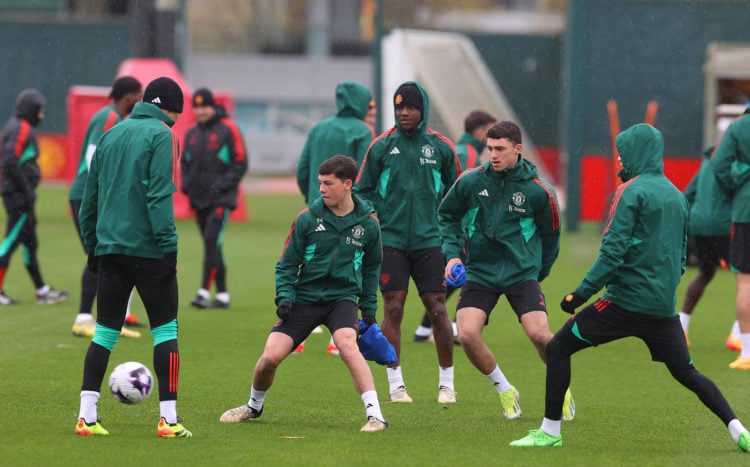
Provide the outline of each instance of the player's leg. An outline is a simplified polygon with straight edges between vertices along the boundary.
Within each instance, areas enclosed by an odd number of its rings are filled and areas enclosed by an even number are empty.
[[[737,369],[750,370],[750,223],[734,223],[730,249],[730,259],[733,269],[737,271],[736,282],[736,316],[739,323],[742,348],[741,352],[735,361],[730,364],[730,368]]]
[[[10,195],[3,196],[3,200],[7,216],[6,223],[6,232],[1,244],[0,251],[0,305],[11,305],[19,302],[9,296],[4,288],[4,282],[6,273],[13,253],[20,244],[20,233],[23,226],[28,218],[28,214],[20,206],[16,196]]]
[[[81,278],[81,294],[78,313],[74,321],[72,331],[74,336],[87,337],[93,337],[95,329],[95,321],[92,314],[93,304],[97,293],[96,285],[97,277],[95,272],[91,270],[85,262]],[[70,207],[75,228],[84,251],[84,255],[88,255],[87,254],[80,229],[79,218],[79,213],[81,200],[70,200]]]
[[[208,221],[207,230],[207,242],[212,241],[214,246],[207,254],[212,256],[213,268],[215,272],[216,295],[214,300],[209,304],[213,308],[229,308],[230,298],[227,288],[226,279],[226,266],[223,251],[223,239],[228,220],[230,214],[230,210],[223,207],[218,207],[213,210],[213,214]]]
[[[383,298],[384,317],[380,325],[383,334],[394,347],[399,361],[387,366],[387,371],[389,386],[389,401],[394,402],[412,402],[411,397],[407,394],[401,367],[401,326],[403,319],[405,302],[407,297],[409,281],[411,276],[411,265],[406,251],[384,246],[380,278],[380,288]]]
[[[679,313],[680,321],[687,340],[689,325],[692,313],[695,307],[702,296],[706,287],[714,277],[719,263],[719,258],[717,248],[716,237],[700,236],[695,236],[694,239],[696,255],[699,261],[699,267],[698,272],[690,282],[687,287],[683,303],[682,309]]]
[[[506,296],[511,306],[517,315],[524,331],[536,349],[541,359],[546,362],[546,345],[553,336],[549,328],[545,299],[538,282],[534,280],[530,280],[519,284],[506,291]]]
[[[209,307],[210,290],[214,281],[215,271],[212,270],[212,265],[209,256],[209,249],[212,248],[206,238],[207,234],[206,229],[210,218],[212,214],[212,208],[205,208],[196,211],[196,222],[203,241],[203,253],[202,273],[200,286],[194,299],[190,302],[192,306],[203,309]]]

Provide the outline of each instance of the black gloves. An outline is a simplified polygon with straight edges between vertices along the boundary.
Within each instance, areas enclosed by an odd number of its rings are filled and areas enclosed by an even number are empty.
[[[576,308],[583,304],[586,300],[582,297],[578,293],[574,291],[564,297],[560,304],[561,309],[567,313],[574,314],[576,310]]]
[[[288,320],[291,314],[292,304],[288,302],[283,302],[277,306],[276,313],[278,317],[282,320]]]

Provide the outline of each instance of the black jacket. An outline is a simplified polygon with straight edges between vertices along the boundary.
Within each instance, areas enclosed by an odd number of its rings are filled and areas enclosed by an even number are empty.
[[[38,117],[39,111],[45,104],[44,97],[37,91],[30,88],[21,92],[16,101],[14,114],[7,122],[2,131],[2,145],[0,149],[0,169],[2,173],[2,180],[0,184],[0,190],[4,196],[15,193],[24,197],[29,204],[33,203],[34,190],[40,182],[41,174],[37,161],[39,151],[36,133],[34,127],[41,121]]]

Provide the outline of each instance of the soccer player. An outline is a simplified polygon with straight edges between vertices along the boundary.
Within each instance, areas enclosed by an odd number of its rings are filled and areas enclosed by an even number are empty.
[[[158,381],[160,418],[156,430],[157,437],[182,438],[192,436],[177,417],[176,407],[180,361],[178,334],[177,234],[175,228],[173,198],[179,149],[178,139],[171,129],[183,111],[183,94],[178,84],[170,78],[160,77],[150,82],[145,89],[142,102],[136,103],[130,117],[103,134],[92,159],[80,210],[80,224],[91,267],[97,269],[98,290],[96,331],[85,357],[79,414],[74,434],[84,436],[109,434],[98,421],[97,404],[111,352],[117,343],[124,320],[129,296],[134,286],[143,301],[153,336],[153,362]]]
[[[504,416],[509,419],[520,418],[519,393],[502,372],[495,357],[482,338],[482,333],[500,296],[505,295],[524,330],[544,362],[546,345],[553,335],[549,329],[545,299],[539,283],[548,276],[559,251],[560,229],[560,213],[555,193],[551,186],[537,175],[536,167],[522,156],[522,135],[519,127],[511,121],[501,121],[490,128],[487,135],[488,162],[463,174],[447,193],[439,208],[439,225],[447,264],[444,272],[446,279],[455,280],[451,268],[465,262],[466,279],[457,304],[457,325],[460,342],[469,360],[494,386],[499,393]],[[567,390],[564,416],[568,421],[574,417],[575,405]],[[462,253],[465,247],[465,261]]]
[[[683,195],[663,174],[663,138],[658,130],[647,124],[637,124],[620,133],[615,140],[623,167],[618,175],[624,182],[616,191],[610,210],[609,220],[603,234],[599,255],[577,288],[561,300],[561,308],[571,314],[602,288],[606,288],[602,297],[573,316],[554,336],[547,346],[547,366],[545,415],[540,428],[533,430],[524,438],[511,442],[510,446],[562,446],[560,415],[565,391],[571,381],[571,356],[578,351],[626,337],[638,337],[647,345],[653,361],[662,361],[675,379],[698,396],[702,403],[721,419],[739,448],[744,451],[750,450],[750,435],[737,418],[718,387],[694,367],[675,308],[677,287],[686,265],[688,205]]]
[[[704,158],[697,173],[686,188],[684,194],[689,205],[689,234],[694,242],[699,271],[689,283],[684,298],[682,308],[678,315],[689,347],[688,330],[692,314],[705,289],[715,276],[717,269],[729,259],[729,253],[731,222],[731,198],[720,188],[714,175],[710,157],[714,149],[713,145],[704,151]],[[730,350],[740,350],[741,346],[740,342],[730,334],[725,343]]]
[[[318,167],[320,197],[307,208],[300,212],[293,223],[276,267],[277,311],[278,318],[267,339],[263,353],[255,365],[249,403],[222,413],[220,422],[235,423],[258,418],[262,415],[266,396],[274,380],[277,368],[299,343],[305,340],[316,326],[323,324],[331,331],[342,360],[350,371],[354,385],[364,404],[367,421],[360,431],[383,431],[388,426],[382,415],[371,371],[357,345],[357,309],[361,309],[363,320],[374,323],[377,304],[377,282],[382,258],[380,230],[369,203],[351,193],[357,171],[356,162],[347,156],[337,155],[326,160]]]
[[[427,127],[429,112],[428,94],[417,82],[405,82],[394,92],[395,126],[375,139],[369,149],[360,169],[356,189],[375,206],[383,234],[383,263],[380,278],[380,286],[384,303],[383,335],[395,346],[397,356],[401,359],[401,326],[410,277],[413,278],[424,306],[428,309],[433,327],[439,366],[438,403],[454,403],[453,334],[445,303],[446,290],[442,273],[445,262],[440,246],[441,241],[437,226],[437,207],[445,192],[457,178],[460,168],[453,145],[446,137]],[[409,403],[413,400],[407,392],[400,361],[387,366],[390,402]]]
[[[36,197],[35,191],[41,179],[41,172],[38,164],[39,148],[35,128],[44,118],[45,98],[37,89],[24,89],[16,98],[14,112],[2,130],[2,142],[0,148],[0,190],[7,216],[6,225],[6,235],[0,243],[0,306],[16,304],[16,300],[7,295],[4,289],[4,279],[13,253],[20,244],[24,246],[24,263],[36,290],[35,294],[38,304],[55,304],[68,299],[68,292],[55,290],[45,283],[42,277],[37,255],[38,243],[36,232],[36,216],[34,208]]]
[[[750,370],[750,103],[743,116],[731,123],[724,134],[712,158],[714,173],[720,185],[732,197],[732,210],[731,214],[732,232],[730,247],[730,264],[733,271],[737,272],[736,279],[737,288],[736,295],[736,313],[740,328],[741,352],[737,359],[728,365],[733,369]]]
[[[464,121],[464,126],[465,130],[456,144],[455,149],[463,171],[481,165],[481,155],[485,147],[487,131],[497,122],[496,118],[486,112],[479,110],[475,110],[468,114]],[[432,331],[429,316],[425,309],[422,320],[414,335],[414,342],[423,342],[429,340]],[[446,298],[450,297],[458,289],[447,285],[447,291]],[[456,324],[454,319],[453,325],[454,339],[455,344],[459,344]]]
[[[129,76],[124,76],[116,79],[113,84],[109,96],[113,102],[100,110],[90,119],[81,149],[78,171],[69,191],[69,202],[75,227],[83,244],[79,222],[79,212],[88,173],[89,165],[97,146],[98,141],[102,134],[121,121],[130,114],[136,102],[141,100],[143,93],[142,84],[136,79]],[[94,334],[96,323],[92,315],[92,309],[97,291],[97,275],[88,266],[84,265],[81,281],[81,298],[78,312],[72,328],[73,336],[92,338]],[[121,330],[121,337],[140,337],[140,333],[125,326]],[[84,245],[84,253],[88,253]]]
[[[197,124],[189,129],[185,138],[185,149],[181,160],[182,176],[182,190],[189,198],[191,207],[197,212],[197,224],[203,239],[204,251],[203,270],[200,287],[190,305],[199,308],[229,308],[230,299],[226,283],[226,268],[222,243],[227,222],[231,211],[236,208],[239,183],[247,170],[248,162],[246,148],[239,128],[227,115],[226,110],[216,103],[210,90],[202,88],[195,91],[192,99],[193,109]],[[216,294],[214,301],[209,301],[210,289],[215,281]]]

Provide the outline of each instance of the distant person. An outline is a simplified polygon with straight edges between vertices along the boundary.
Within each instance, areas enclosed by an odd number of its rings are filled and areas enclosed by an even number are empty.
[[[331,331],[342,360],[349,370],[355,387],[364,405],[367,421],[360,431],[382,431],[388,427],[382,414],[371,371],[357,345],[358,325],[358,308],[367,323],[374,323],[377,306],[377,283],[382,257],[380,231],[377,220],[372,216],[372,205],[350,192],[358,171],[355,162],[347,156],[338,155],[330,158],[319,165],[319,189],[322,196],[298,214],[292,225],[276,268],[276,302],[278,319],[268,337],[262,355],[255,365],[249,403],[222,413],[220,422],[235,423],[256,419],[263,414],[265,397],[273,384],[278,367],[299,343],[303,342],[316,326],[323,324]]]
[[[461,136],[456,144],[456,153],[461,164],[462,172],[481,165],[481,155],[486,146],[487,132],[496,122],[496,118],[484,111],[478,110],[474,110],[464,119],[464,132]],[[430,320],[426,310],[419,327],[416,330],[413,338],[415,342],[423,342],[429,340],[432,332]],[[454,343],[459,343],[455,319],[453,320]],[[448,298],[458,289],[449,285],[448,284],[446,298]]]
[[[730,265],[732,270],[737,273],[736,312],[740,330],[741,352],[737,359],[728,365],[733,369],[750,370],[750,103],[743,116],[731,123],[724,134],[712,158],[714,173],[721,187],[732,199],[732,209],[731,213],[732,229],[730,244]]]
[[[160,77],[150,82],[145,89],[142,102],[136,103],[129,117],[102,135],[91,162],[80,212],[80,227],[89,258],[90,267],[98,270],[97,324],[95,333],[85,357],[78,420],[74,432],[78,436],[109,435],[99,421],[97,408],[101,387],[112,351],[117,343],[124,320],[129,295],[135,286],[141,298],[148,316],[153,340],[153,363],[158,382],[160,418],[156,430],[157,437],[182,438],[193,436],[177,418],[176,406],[180,365],[180,354],[178,346],[178,285],[176,276],[178,239],[175,227],[173,199],[179,150],[178,138],[171,129],[183,111],[183,94],[178,84],[170,78]]]
[[[443,269],[445,264],[437,222],[437,209],[442,197],[458,176],[460,168],[453,144],[443,135],[427,126],[429,111],[428,95],[419,83],[411,81],[400,85],[394,94],[395,126],[381,134],[371,145],[361,166],[356,188],[359,193],[374,204],[383,234],[383,262],[380,278],[380,287],[383,297],[385,315],[382,324],[382,332],[395,348],[401,360],[401,327],[410,278],[414,281],[423,304],[428,309],[434,330],[439,369],[438,382],[438,403],[455,403],[452,327],[446,311]],[[407,392],[400,361],[387,367],[390,402],[409,403],[413,400]]]
[[[223,240],[230,213],[236,208],[239,185],[248,168],[248,159],[244,141],[238,126],[229,118],[224,108],[216,103],[210,90],[202,88],[195,91],[192,101],[194,114],[197,124],[189,129],[185,137],[185,147],[181,161],[182,190],[189,198],[191,207],[197,213],[197,224],[203,240],[204,256],[201,284],[191,305],[198,308],[229,308],[230,296],[227,289],[225,256],[223,249]],[[213,301],[209,301],[211,289],[215,282],[216,294]]]
[[[135,78],[128,76],[124,76],[116,79],[112,85],[109,97],[113,102],[99,110],[89,121],[83,143],[81,147],[78,171],[69,191],[69,202],[75,228],[83,245],[79,222],[79,212],[88,174],[89,165],[97,146],[98,141],[102,134],[121,121],[130,114],[136,102],[141,100],[143,92],[141,83]],[[84,264],[81,282],[81,296],[78,314],[71,329],[74,336],[92,338],[95,332],[96,322],[92,315],[93,304],[97,293],[97,273]],[[126,316],[125,326],[121,329],[121,337],[140,337],[140,333],[127,327],[128,321]],[[132,324],[139,324],[134,316],[130,315]],[[84,245],[84,253],[88,253]]]
[[[573,316],[554,336],[547,346],[547,364],[545,414],[540,428],[531,430],[526,437],[511,442],[510,446],[531,447],[562,446],[560,417],[565,391],[571,380],[571,356],[578,351],[628,337],[637,337],[647,344],[652,360],[663,362],[675,380],[691,391],[728,427],[729,433],[742,451],[750,451],[750,434],[740,422],[717,386],[694,367],[675,308],[677,287],[686,265],[688,206],[683,195],[663,173],[663,137],[657,129],[647,124],[637,124],[616,135],[616,145],[623,167],[618,174],[623,182],[616,191],[610,210],[609,221],[604,230],[598,257],[576,289],[564,297],[560,305],[564,312],[573,313],[601,289],[606,288],[603,296]],[[596,447],[596,439],[591,437],[591,446]],[[608,381],[599,381],[598,385],[608,385]],[[630,429],[641,429],[640,424]]]
[[[68,292],[53,289],[43,280],[37,256],[38,242],[36,231],[36,215],[34,207],[36,199],[36,190],[41,178],[41,173],[37,160],[39,156],[39,147],[35,128],[44,118],[45,97],[36,89],[25,89],[17,96],[13,113],[2,130],[2,145],[0,149],[0,188],[7,217],[6,222],[6,233],[0,246],[0,306],[18,303],[4,291],[4,281],[11,257],[18,246],[24,245],[24,264],[36,290],[35,295],[38,304],[55,304],[68,299]]]
[[[689,206],[689,234],[693,240],[699,270],[687,286],[681,310],[678,314],[689,347],[688,330],[692,314],[705,289],[714,277],[717,270],[722,264],[726,265],[729,258],[731,223],[731,199],[720,188],[714,175],[710,157],[714,150],[713,146],[704,151],[704,158],[697,173],[686,188],[684,194]],[[741,350],[741,341],[730,334],[725,343],[730,350]]]
[[[561,231],[559,206],[554,190],[547,181],[539,177],[535,165],[523,158],[522,132],[516,123],[502,120],[487,131],[488,162],[463,174],[450,189],[441,203],[438,213],[440,232],[447,264],[444,272],[446,280],[454,280],[453,266],[464,265],[466,273],[466,282],[461,291],[456,311],[459,339],[468,359],[493,386],[499,395],[505,418],[512,419],[520,418],[519,392],[502,372],[494,355],[481,336],[500,297],[504,295],[522,327],[542,360],[546,361],[545,347],[552,336],[549,328],[546,303],[540,284],[549,274],[558,255]],[[566,391],[563,417],[567,420],[574,419],[575,407],[571,393]]]
[[[322,162],[334,155],[343,155],[353,158],[359,167],[374,136],[374,127],[368,126],[365,120],[374,107],[374,102],[367,87],[357,81],[343,81],[336,86],[335,97],[337,108],[336,114],[317,123],[309,132],[297,165],[297,183],[307,205],[311,205],[321,195],[317,171]],[[331,336],[326,352],[331,355],[338,355],[338,351]],[[298,354],[304,351],[305,342],[301,342],[295,350]]]

